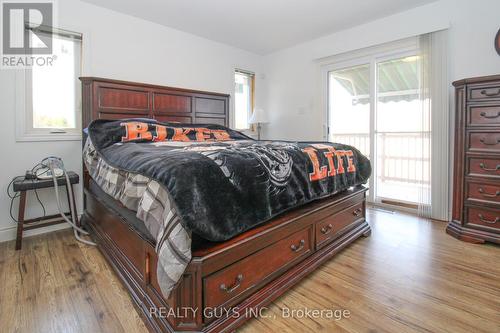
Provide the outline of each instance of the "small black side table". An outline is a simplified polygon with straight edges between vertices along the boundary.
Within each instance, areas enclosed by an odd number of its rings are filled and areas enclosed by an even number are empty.
[[[23,231],[34,229],[66,222],[60,214],[56,214],[48,216],[26,220],[24,218],[26,203],[26,197],[27,191],[31,190],[54,187],[53,178],[40,180],[41,179],[26,179],[15,181],[13,183],[13,192],[20,192],[16,243],[16,250],[21,250]],[[67,171],[70,181],[73,200],[73,206],[76,208],[74,197],[73,185],[79,183],[79,175],[71,171]],[[66,188],[66,178],[64,177],[58,177],[57,184]],[[69,193],[66,193],[67,195],[68,204],[70,211],[64,214],[71,219],[71,206]]]

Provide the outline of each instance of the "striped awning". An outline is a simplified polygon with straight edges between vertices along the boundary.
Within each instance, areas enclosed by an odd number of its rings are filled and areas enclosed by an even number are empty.
[[[403,58],[377,63],[377,93],[379,101],[396,101],[403,100],[410,101],[418,98],[419,84],[417,65],[417,56]],[[370,91],[370,77],[369,64],[335,71],[329,74],[345,89],[352,95],[354,100],[358,103],[368,103]]]

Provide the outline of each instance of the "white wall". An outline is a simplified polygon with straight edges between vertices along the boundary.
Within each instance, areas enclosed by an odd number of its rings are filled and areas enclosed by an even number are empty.
[[[449,27],[449,45],[450,87],[452,81],[466,77],[487,75],[500,73],[500,57],[494,50],[493,38],[500,27],[499,13],[500,9],[500,0],[443,0],[438,2],[417,8],[336,33],[274,53],[265,57],[264,61],[265,65],[267,92],[267,103],[265,109],[270,112],[271,122],[264,129],[264,138],[299,140],[321,140],[323,136],[323,125],[325,121],[325,112],[321,107],[321,89],[319,80],[318,59],[437,30]]]
[[[136,18],[74,0],[59,0],[57,4],[57,25],[61,28],[84,33],[83,76],[95,76],[226,93],[230,93],[234,90],[233,71],[235,67],[255,71],[257,75],[256,93],[257,105],[263,104],[264,95],[261,89],[261,56]],[[14,238],[16,224],[10,219],[8,211],[10,201],[5,192],[7,185],[12,177],[22,174],[43,158],[50,155],[61,156],[65,162],[67,169],[81,172],[81,142],[15,142],[15,70],[0,70],[0,95],[3,129],[0,153],[2,157],[0,179],[0,241]],[[40,191],[42,201],[55,213],[52,194],[49,190]],[[28,196],[28,218],[41,211],[33,196]],[[81,186],[77,190],[80,213],[82,208],[81,201]],[[13,212],[17,214],[17,205]]]
[[[271,123],[264,128],[264,137],[297,140],[321,140],[323,133],[324,113],[320,106],[320,89],[317,59],[428,32],[449,26],[450,81],[466,77],[500,73],[500,58],[494,51],[493,38],[499,27],[500,0],[443,0],[327,36],[280,51],[264,57],[125,15],[74,0],[58,1],[58,25],[63,28],[84,33],[84,62],[83,75],[97,76],[228,93],[233,91],[232,68],[237,67],[257,72],[256,96],[258,105],[270,113]],[[4,160],[1,164],[0,183],[0,241],[13,238],[15,225],[8,215],[9,201],[5,193],[5,188],[12,177],[22,173],[48,154],[63,157],[68,169],[80,171],[80,142],[15,142],[14,128],[15,120],[15,71],[0,70],[0,96],[2,117],[4,129],[0,153]],[[33,198],[29,196],[29,216],[40,211]],[[50,192],[45,191],[41,197],[45,204],[51,202]],[[78,189],[79,205],[81,211],[81,188]],[[265,81],[260,74],[266,72]]]

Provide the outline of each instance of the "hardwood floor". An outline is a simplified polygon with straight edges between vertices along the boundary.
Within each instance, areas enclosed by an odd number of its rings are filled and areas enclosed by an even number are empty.
[[[368,210],[368,219],[374,229],[370,237],[360,239],[271,305],[260,318],[252,319],[238,331],[246,333],[257,332],[453,332],[500,332],[500,247],[493,245],[475,245],[461,242],[445,234],[446,223],[430,221],[407,215]],[[77,243],[69,230],[24,239],[22,251],[14,251],[14,242],[0,243],[0,332],[147,332],[128,295],[97,249]],[[304,317],[304,310],[347,310],[350,314],[337,321],[333,312],[323,312],[323,318],[316,318],[311,311],[309,317]],[[293,311],[294,317],[282,318]]]

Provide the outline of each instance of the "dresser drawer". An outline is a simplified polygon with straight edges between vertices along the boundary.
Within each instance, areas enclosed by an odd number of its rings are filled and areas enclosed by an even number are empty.
[[[468,101],[481,101],[500,100],[500,82],[495,83],[483,85],[472,85],[468,87]]]
[[[480,176],[485,177],[500,178],[500,158],[492,158],[472,157],[468,157],[468,163],[467,174],[470,176]]]
[[[467,122],[468,126],[500,126],[500,105],[493,105],[495,106],[490,105],[486,106],[482,105],[476,105],[470,106],[468,108]]]
[[[500,209],[481,208],[473,207],[469,207],[468,210],[466,225],[471,226],[479,226],[497,229],[500,229]]]
[[[312,249],[312,237],[313,227],[312,225],[287,237],[211,275],[204,279],[204,306],[213,309],[222,305],[227,306],[234,304],[238,297],[264,284],[265,281],[269,281],[273,275],[280,273],[311,253]]]
[[[488,183],[474,180],[468,180],[466,186],[466,199],[470,201],[477,201],[494,204],[500,204],[500,182],[492,182]]]
[[[316,243],[316,247],[319,248],[327,244],[342,234],[339,232],[347,228],[352,225],[356,224],[356,222],[363,221],[365,217],[364,203],[362,202],[349,207],[335,214],[329,216],[317,222],[315,227]]]
[[[482,131],[478,132],[474,131],[468,131],[468,149],[471,151],[478,151],[491,152],[495,153],[500,152],[500,132],[496,132],[490,131],[492,132]]]

